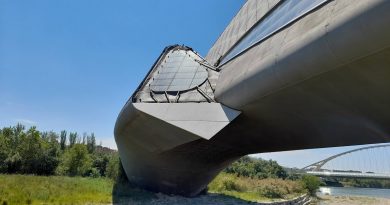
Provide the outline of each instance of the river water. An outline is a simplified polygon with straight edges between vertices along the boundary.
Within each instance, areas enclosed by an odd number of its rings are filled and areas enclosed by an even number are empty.
[[[322,195],[341,196],[360,196],[373,197],[386,198],[390,199],[390,189],[385,189],[367,188],[363,188],[343,187],[320,187],[318,194]]]

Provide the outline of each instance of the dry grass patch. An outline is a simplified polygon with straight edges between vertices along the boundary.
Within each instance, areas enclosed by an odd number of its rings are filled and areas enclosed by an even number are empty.
[[[279,179],[254,179],[247,177],[239,177],[235,175],[231,174],[221,173],[209,184],[208,188],[210,193],[219,193],[239,198],[245,200],[253,201],[257,202],[262,201],[276,201],[284,199],[290,199],[300,195],[307,192],[304,185],[300,181],[296,181]]]

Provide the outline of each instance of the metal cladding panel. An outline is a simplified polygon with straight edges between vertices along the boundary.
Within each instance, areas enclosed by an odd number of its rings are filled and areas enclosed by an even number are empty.
[[[314,9],[325,3],[330,0],[289,0],[277,5],[275,9],[271,11],[258,23],[241,39],[239,41],[232,49],[228,51],[221,61],[220,65],[225,63],[246,50],[257,43],[258,43],[265,39],[295,20],[303,16]]]
[[[221,56],[224,56],[231,48],[251,27],[261,18],[277,4],[281,0],[248,0],[243,6],[238,13],[233,19],[216,41],[213,46],[208,53],[205,59],[212,64],[215,64]]]
[[[240,55],[224,65],[215,92],[217,100],[233,108],[242,109],[242,106],[285,87],[297,84],[319,74],[330,71],[336,67],[382,49],[389,45],[388,27],[384,26],[388,22],[387,13],[383,12],[373,14],[368,11],[373,8],[378,9],[380,4],[384,10],[389,5],[388,1],[366,1],[358,1],[353,5],[345,5],[347,1],[332,1],[314,12],[307,15],[289,27],[277,33],[261,43],[246,51],[244,55]],[[337,12],[341,7],[343,12]],[[239,94],[240,98],[234,97]]]
[[[132,102],[157,103],[201,102],[214,102],[214,90],[219,73],[206,61],[198,54],[189,47],[176,45],[166,47],[143,81],[132,96]]]
[[[207,70],[197,62],[194,59],[201,60],[199,57],[183,50],[172,50],[165,56],[165,60],[159,65],[151,83],[150,84],[150,89],[155,92],[175,92],[189,90],[199,86],[207,80],[208,74]]]

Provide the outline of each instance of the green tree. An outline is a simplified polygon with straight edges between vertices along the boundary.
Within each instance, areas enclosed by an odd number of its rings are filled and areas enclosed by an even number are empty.
[[[93,132],[90,136],[87,136],[87,146],[89,153],[93,153],[95,151],[96,147],[96,140]]]
[[[316,192],[321,184],[321,182],[319,178],[315,176],[311,175],[303,175],[301,180],[302,180],[304,186],[308,191],[311,195],[315,195]]]
[[[82,144],[86,144],[87,143],[86,139],[87,141],[87,134],[85,131],[83,134],[82,140]]]
[[[65,150],[66,146],[66,144],[67,132],[64,130],[62,130],[60,134],[60,144],[61,150]]]
[[[26,134],[21,136],[21,142],[18,148],[20,156],[21,164],[21,172],[24,173],[42,175],[49,175],[53,174],[58,165],[59,161],[58,157],[59,155],[59,145],[57,139],[58,137],[56,133],[52,132],[46,132],[44,137],[40,136],[40,132],[36,130],[36,127],[31,127]],[[12,157],[17,159],[18,155],[15,155]]]
[[[41,132],[40,135],[43,140],[47,140],[48,136],[49,133],[45,131],[43,132]]]
[[[112,154],[107,165],[106,172],[106,176],[114,180],[118,179],[120,172],[120,161],[119,157],[117,153],[113,153],[115,154]]]
[[[66,150],[64,154],[63,153],[62,161],[60,165],[57,173],[72,176],[81,176],[87,174],[87,173],[91,168],[91,159],[88,153],[88,151],[85,145],[79,144],[75,144],[75,145],[70,148],[71,149]]]
[[[287,177],[287,173],[276,161],[270,160],[266,163],[265,170],[271,178],[280,178],[285,179]]]
[[[73,147],[76,143],[77,137],[77,132],[73,133],[74,132],[70,132],[69,137],[69,147]]]
[[[7,155],[6,159],[2,162],[2,170],[8,173],[13,173],[20,172],[22,161],[21,162],[21,157],[19,153],[19,147],[21,142],[20,138],[24,136],[25,135],[24,130],[24,126],[19,123],[16,126],[12,127],[5,127],[2,129],[3,141],[3,148],[6,150],[3,150],[3,154]]]
[[[41,159],[44,151],[43,138],[42,140],[39,131],[35,129],[37,128],[34,126],[27,131],[26,135],[21,136],[21,142],[19,146],[18,145],[18,149],[22,162],[21,172],[24,173],[37,173],[40,167],[41,167],[41,163],[40,159]]]
[[[84,144],[81,144],[81,138],[78,138],[76,132],[69,133],[69,149],[66,148],[67,136],[67,131],[61,131],[60,135],[52,131],[46,132],[40,132],[35,127],[31,127],[26,132],[24,126],[18,123],[15,127],[5,127],[0,130],[0,173],[13,173],[45,175],[51,175],[55,173],[62,175],[69,175],[73,176],[77,175],[98,177],[105,176],[108,169],[110,169],[110,176],[115,175],[115,163],[113,162],[109,165],[112,155],[118,156],[107,148],[97,150],[95,137],[93,133],[87,138],[87,134],[83,135]]]
[[[227,168],[224,171],[228,173],[237,174],[235,175],[261,179],[266,178],[283,178],[283,179],[287,177],[287,173],[276,161],[270,160],[268,161],[261,159],[252,158],[248,156],[245,156],[233,163]]]
[[[6,139],[2,133],[2,130],[0,130],[0,173],[5,173],[7,170],[6,160],[8,157],[8,153],[9,151]]]
[[[56,169],[59,164],[60,160],[60,153],[61,147],[59,142],[58,141],[58,137],[57,133],[51,131],[49,132],[48,133],[47,139],[45,142],[45,147],[43,155],[41,159],[41,160],[44,164],[44,168],[42,169],[40,174],[49,175],[50,175],[54,174]]]
[[[109,162],[110,158],[110,154],[100,153],[95,153],[92,155],[93,160],[93,164],[92,166],[99,172],[100,176],[105,176],[106,174],[107,166]]]

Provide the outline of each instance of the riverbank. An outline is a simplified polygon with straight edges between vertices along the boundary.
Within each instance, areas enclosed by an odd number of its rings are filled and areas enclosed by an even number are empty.
[[[381,198],[385,198],[390,199],[390,189],[386,189],[368,188],[345,187],[320,187],[317,193],[318,196],[330,195],[331,196],[350,196],[354,197],[355,196],[360,197]]]
[[[192,198],[165,195],[160,193],[154,193],[139,189],[130,185],[129,183],[118,183],[107,178],[74,177],[58,176],[11,175],[0,174],[0,205],[27,204],[37,205],[40,204],[104,204],[159,205],[180,205],[184,204],[195,205],[222,205],[227,204],[236,205],[251,204],[256,205],[273,203],[282,204],[287,201],[295,199],[298,202],[307,201],[301,187],[293,181],[272,179],[260,180],[252,180],[245,178],[222,174],[211,184],[209,193]],[[272,194],[280,194],[280,197],[265,197],[263,193]],[[259,187],[255,190],[251,188]]]
[[[390,205],[390,199],[384,198],[363,197],[361,196],[338,196],[322,195],[324,196],[319,196],[319,198],[316,204],[319,205]]]
[[[334,205],[338,204],[345,205],[367,205],[365,204],[372,205],[390,205],[390,189],[363,188],[345,187],[320,187],[320,188],[316,194],[317,194],[318,199],[316,204],[321,205]]]
[[[117,203],[113,203],[113,205],[228,205],[226,204],[233,205],[292,205],[290,204],[299,205],[308,204],[310,200],[310,197],[304,196],[298,197],[294,199],[275,202],[252,202],[225,195],[208,193],[208,194],[198,196],[198,197],[189,198],[178,196],[170,196],[161,194],[157,194],[152,198],[142,200],[126,199],[124,197],[123,201]]]
[[[269,178],[263,179],[259,179],[247,177],[240,177],[233,174],[223,173],[222,171],[208,186],[208,191],[211,193],[216,193],[225,195],[244,200],[254,202],[274,202],[286,200],[289,200],[307,193],[306,185],[302,181],[298,181]]]

